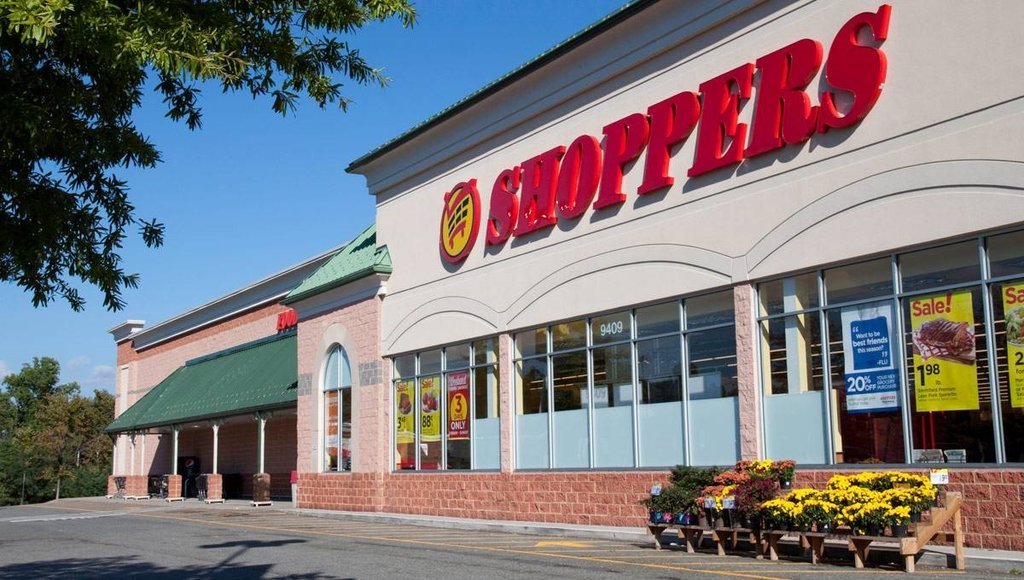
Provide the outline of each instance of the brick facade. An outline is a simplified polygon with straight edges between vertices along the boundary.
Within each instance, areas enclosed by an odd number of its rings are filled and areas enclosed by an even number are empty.
[[[634,527],[642,526],[648,514],[638,502],[646,497],[652,484],[668,482],[668,472],[434,473],[354,474],[299,474],[299,507],[305,508],[429,515],[448,517]],[[968,470],[952,470],[949,490],[964,493],[965,543],[970,547],[1024,551],[1024,470]],[[798,472],[795,486],[822,488],[829,477],[842,470],[816,470]],[[384,499],[380,507],[374,505],[378,496]],[[910,469],[906,471],[927,474],[922,470]]]

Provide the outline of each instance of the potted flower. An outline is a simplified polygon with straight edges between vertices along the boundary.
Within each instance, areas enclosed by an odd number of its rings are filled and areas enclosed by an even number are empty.
[[[852,504],[843,509],[843,516],[853,529],[856,535],[880,536],[886,523],[885,514],[892,509],[891,505],[878,498],[868,502]]]
[[[792,460],[773,461],[772,470],[782,490],[791,489],[793,480],[795,476],[796,461]]]
[[[673,469],[670,477],[672,485],[670,489],[677,505],[677,523],[688,525],[697,525],[703,503],[700,499],[704,488],[713,484],[716,476],[723,471],[718,467],[700,468],[688,466],[678,466]]]
[[[813,526],[815,532],[831,533],[834,529],[834,522],[839,512],[839,506],[831,502],[815,497],[809,497],[800,503],[801,508],[801,512],[798,517],[800,525],[809,527]]]
[[[640,504],[644,506],[648,509],[650,523],[662,523],[665,511],[665,501],[663,497],[663,487],[659,484],[655,484],[652,488],[648,497],[640,501]]]
[[[792,514],[796,504],[785,499],[773,499],[762,503],[760,509],[763,524],[767,529],[778,530],[788,530],[793,524]]]
[[[742,527],[748,527],[760,530],[761,522],[761,505],[765,502],[776,498],[778,494],[778,485],[774,480],[764,479],[751,479],[744,483],[737,485],[735,492],[736,508]]]
[[[717,528],[718,520],[723,509],[721,497],[724,486],[715,485],[705,487],[698,498],[698,503],[703,509],[706,520],[707,528],[712,529]]]
[[[910,523],[910,507],[906,506],[896,506],[886,511],[884,515],[884,524],[889,526],[892,531],[892,535],[896,537],[906,537],[909,523]]]

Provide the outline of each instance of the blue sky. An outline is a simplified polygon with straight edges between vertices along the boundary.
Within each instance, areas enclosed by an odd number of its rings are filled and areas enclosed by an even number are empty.
[[[165,110],[158,96],[150,92],[135,117],[139,127],[160,149],[164,161],[154,170],[117,172],[132,186],[130,196],[140,219],[156,218],[167,225],[164,247],[148,250],[135,235],[122,250],[126,271],[141,273],[141,287],[125,292],[127,307],[118,313],[104,310],[101,295],[87,287],[81,290],[88,302],[85,312],[75,313],[61,301],[44,308],[32,308],[29,295],[11,284],[0,284],[0,309],[5,319],[0,336],[0,376],[16,371],[35,357],[49,356],[61,361],[63,381],[78,381],[87,395],[95,389],[113,390],[116,347],[107,330],[127,319],[143,319],[149,326],[256,281],[347,241],[374,220],[374,203],[361,176],[345,174],[347,164],[411,128],[622,6],[626,0],[426,0],[416,3],[420,22],[409,31],[394,23],[370,25],[348,39],[372,65],[384,68],[392,83],[385,89],[345,85],[352,102],[346,114],[304,103],[296,114],[283,118],[270,110],[270,101],[254,101],[246,94],[223,95],[213,86],[203,92],[204,127],[194,132],[163,117]]]

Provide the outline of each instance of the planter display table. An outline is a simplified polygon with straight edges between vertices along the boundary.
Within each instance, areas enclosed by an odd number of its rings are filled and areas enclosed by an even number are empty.
[[[668,529],[676,529],[678,536],[684,543],[687,553],[695,553],[695,548],[700,543],[703,533],[707,530],[703,526],[665,523],[649,523],[648,527],[654,538],[655,550],[662,550],[661,534]]]
[[[778,543],[785,536],[798,537],[802,548],[809,550],[812,564],[820,564],[826,547],[826,540],[846,541],[848,549],[853,552],[855,568],[864,568],[872,545],[885,545],[890,548],[898,548],[906,572],[915,572],[915,556],[938,537],[953,541],[955,550],[955,566],[957,570],[965,570],[962,521],[961,515],[962,497],[960,493],[948,492],[940,494],[940,507],[931,507],[929,521],[910,525],[909,537],[878,536],[852,536],[848,527],[831,532],[807,532],[776,530],[754,530],[747,528],[718,527],[711,529],[697,525],[684,525],[667,523],[647,524],[653,535],[656,549],[662,549],[661,534],[668,529],[676,529],[685,546],[688,553],[694,553],[704,533],[709,531],[715,542],[718,555],[726,555],[726,544],[734,550],[741,540],[747,540],[756,550],[757,558],[762,558],[766,550],[770,560],[778,560]],[[942,531],[945,526],[952,523],[952,534]]]

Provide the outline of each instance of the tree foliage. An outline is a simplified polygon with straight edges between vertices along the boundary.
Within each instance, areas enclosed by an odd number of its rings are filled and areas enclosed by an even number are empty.
[[[143,242],[151,247],[163,244],[164,224],[138,219],[128,197],[128,185],[113,172],[120,167],[152,167],[161,159],[155,146],[135,128],[131,116],[151,75],[167,109],[166,116],[193,129],[201,127],[200,83],[212,83],[226,92],[241,91],[270,100],[273,110],[286,115],[306,95],[321,107],[338,106],[344,111],[350,101],[342,91],[342,80],[384,86],[388,82],[381,70],[373,67],[343,37],[371,22],[395,19],[411,27],[416,15],[408,0],[235,0],[134,2],[119,0],[0,0],[0,187],[0,281],[13,282],[29,292],[36,307],[61,297],[79,311],[85,303],[75,286],[76,279],[101,289],[107,309],[122,309],[121,290],[138,286],[139,276],[125,272],[119,252],[129,231],[138,226]]]
[[[4,391],[0,392],[0,505],[48,500],[63,496],[100,495],[105,492],[106,475],[110,473],[112,442],[102,429],[114,419],[114,398],[109,392],[97,390],[92,398],[81,396],[78,383],[59,384],[60,363],[51,358],[43,357],[23,366],[20,372],[3,377]]]

